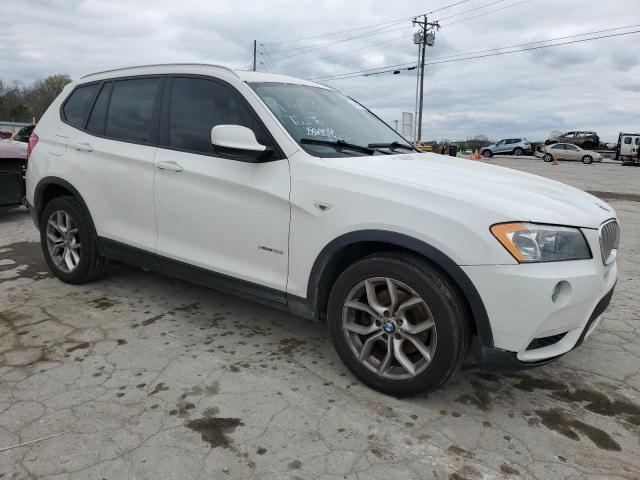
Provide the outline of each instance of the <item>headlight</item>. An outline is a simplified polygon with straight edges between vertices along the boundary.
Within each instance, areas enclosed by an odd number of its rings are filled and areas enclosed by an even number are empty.
[[[547,262],[586,259],[592,258],[590,250],[586,240],[580,229],[575,228],[515,222],[493,225],[490,230],[496,238],[519,263]]]

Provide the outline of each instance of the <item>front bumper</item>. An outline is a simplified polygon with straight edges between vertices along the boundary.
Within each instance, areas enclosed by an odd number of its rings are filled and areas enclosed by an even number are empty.
[[[536,365],[564,354],[576,347],[593,331],[610,301],[617,278],[617,266],[615,261],[607,266],[603,265],[600,255],[597,231],[584,229],[584,233],[594,254],[590,260],[529,264],[462,266],[465,272],[476,287],[486,308],[493,336],[493,345],[482,345],[480,355],[489,363],[495,363],[494,357],[503,358],[499,363],[504,363],[504,357],[512,357],[518,363]],[[560,295],[554,293],[560,283]]]
[[[553,362],[564,354],[560,354],[537,361],[531,361],[527,362],[519,360],[516,352],[511,352],[492,347],[488,347],[483,345],[479,345],[478,353],[479,361],[483,369],[499,371],[508,371],[519,370],[537,367]],[[612,288],[598,303],[585,326],[583,327],[577,340],[569,350],[579,347],[582,343],[596,328],[603,314],[610,302],[613,294],[614,288]]]

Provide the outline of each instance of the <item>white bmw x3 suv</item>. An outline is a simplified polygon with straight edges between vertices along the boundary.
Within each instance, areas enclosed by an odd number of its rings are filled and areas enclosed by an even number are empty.
[[[26,195],[50,269],[65,283],[83,283],[101,277],[109,260],[126,262],[265,303],[301,316],[327,322],[336,351],[353,373],[372,387],[392,394],[407,394],[439,387],[458,369],[475,335],[482,365],[510,369],[543,364],[575,348],[593,331],[611,298],[617,275],[618,225],[615,210],[593,196],[564,184],[504,168],[419,151],[358,102],[327,86],[280,75],[235,71],[214,65],[176,64],[128,68],[89,75],[67,86],[43,116],[30,140]]]

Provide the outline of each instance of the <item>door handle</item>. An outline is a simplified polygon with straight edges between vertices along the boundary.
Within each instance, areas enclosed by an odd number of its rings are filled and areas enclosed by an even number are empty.
[[[70,146],[75,149],[79,151],[84,151],[89,152],[93,151],[93,148],[89,143],[85,142],[81,142],[79,143],[72,143]]]
[[[159,161],[157,164],[157,168],[161,170],[165,170],[174,172],[178,173],[183,171],[183,167],[176,163],[177,162],[170,161],[164,162],[166,161]]]

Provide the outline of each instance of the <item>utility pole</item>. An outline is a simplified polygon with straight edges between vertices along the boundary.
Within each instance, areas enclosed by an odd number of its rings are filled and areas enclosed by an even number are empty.
[[[417,16],[413,21],[413,25],[420,25],[421,31],[414,35],[414,43],[419,44],[419,82],[417,102],[418,106],[417,131],[416,142],[421,142],[422,126],[423,98],[424,80],[424,74],[426,55],[426,46],[434,46],[435,38],[435,34],[434,30],[440,30],[440,25],[436,22],[429,22],[425,13],[420,21]]]
[[[253,46],[253,58],[252,71],[256,71],[256,64],[257,46],[257,40],[254,39]]]
[[[394,120],[395,126],[396,133],[398,130],[398,120]]]

